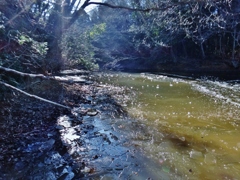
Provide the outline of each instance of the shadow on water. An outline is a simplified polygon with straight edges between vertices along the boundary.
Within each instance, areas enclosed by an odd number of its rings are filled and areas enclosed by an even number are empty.
[[[179,72],[179,70],[175,70],[171,71],[171,70],[166,71],[162,70],[160,73],[159,70],[154,71],[154,68],[152,71],[140,70],[124,70],[121,72],[132,73],[146,73],[158,75],[165,75],[169,77],[177,78],[190,79],[195,79],[205,77],[209,77],[213,79],[216,79],[224,81],[239,80],[240,80],[240,72],[238,69],[222,70],[215,70],[217,71],[211,70],[182,70],[182,68]]]

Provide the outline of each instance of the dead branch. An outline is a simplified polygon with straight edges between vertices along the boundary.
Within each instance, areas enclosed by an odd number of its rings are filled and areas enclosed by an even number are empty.
[[[47,80],[50,79],[55,79],[52,77],[53,78],[46,76],[45,76],[42,74],[33,74],[25,73],[12,69],[0,66],[0,71],[4,71],[5,72],[14,74],[24,77],[36,78],[47,79]]]
[[[12,74],[15,74],[19,76],[26,77],[35,78],[39,78],[45,80],[54,80],[59,82],[72,83],[86,83],[86,80],[80,77],[70,76],[66,77],[54,76],[46,76],[42,74],[35,74],[25,73],[12,69],[0,66],[0,74],[1,72],[1,71]]]
[[[133,11],[139,11],[146,12],[155,11],[166,10],[173,7],[175,5],[166,6],[168,7],[158,8],[153,8],[155,7],[145,9],[139,8],[133,8],[125,6],[113,5],[108,3],[100,2],[89,2],[85,4],[87,5],[85,6],[92,5],[100,5],[108,7],[115,9],[125,9]],[[82,8],[85,8],[83,5]]]
[[[57,106],[67,109],[71,109],[70,107],[66,106],[63,105],[49,100],[45,99],[35,95],[30,94],[22,90],[15,87],[4,82],[0,81],[0,85],[1,84],[16,91],[17,91],[30,97],[33,98],[49,103],[54,105]]]

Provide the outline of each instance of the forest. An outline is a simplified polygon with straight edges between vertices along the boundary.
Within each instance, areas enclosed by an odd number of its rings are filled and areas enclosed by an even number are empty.
[[[64,124],[66,120],[65,116],[56,120],[59,115],[68,114],[74,125],[83,124],[85,115],[92,117],[105,111],[113,116],[125,116],[126,112],[121,105],[128,101],[129,97],[119,94],[127,92],[134,97],[134,92],[128,89],[104,85],[96,83],[93,76],[94,72],[118,71],[131,72],[177,73],[186,72],[186,76],[191,76],[193,72],[200,72],[206,76],[212,73],[222,73],[222,77],[233,74],[239,77],[240,57],[240,0],[101,0],[0,0],[0,127],[2,144],[0,144],[0,171],[5,179],[16,177],[22,178],[26,172],[29,177],[41,177],[39,172],[31,172],[35,162],[40,162],[44,155],[51,156],[46,152],[50,149],[59,149],[63,152],[67,151],[65,145],[60,142],[60,135],[53,130],[57,122]],[[43,179],[53,176],[61,179],[73,179],[74,173],[76,178],[83,177],[86,172],[92,174],[95,168],[89,168],[87,163],[82,161],[79,166],[71,171],[67,168],[67,173],[54,173],[46,175]],[[70,160],[66,157],[60,166],[73,167],[78,162],[65,163]],[[60,131],[69,127],[66,124],[55,128]],[[90,132],[92,125],[83,126],[85,132]],[[89,104],[79,106],[79,102]],[[93,159],[97,159],[101,156],[95,155]],[[32,167],[25,168],[29,162]],[[73,77],[76,75],[82,76],[79,78]],[[29,152],[33,155],[24,155]],[[116,138],[110,133],[112,139]],[[43,137],[49,141],[44,142]],[[38,146],[37,150],[32,150]],[[12,172],[7,170],[12,168]],[[77,176],[77,172],[82,172]]]
[[[239,64],[239,22],[240,2],[237,0],[230,0],[214,1],[208,0],[198,1],[177,1],[173,0],[159,1],[160,0],[144,1],[131,0],[97,2],[91,1],[62,0],[34,1],[29,0],[21,1],[11,1],[5,0],[1,2],[0,10],[1,14],[1,66],[30,73],[52,73],[57,72],[63,69],[74,68],[96,69],[109,67],[115,69],[121,64],[124,68],[128,63],[131,69],[140,69],[143,67],[150,69],[154,66],[157,70],[161,70],[161,66],[168,64],[198,65],[205,64],[211,66],[213,69],[224,64],[229,67],[238,68]],[[86,12],[84,9],[94,4],[99,5]]]

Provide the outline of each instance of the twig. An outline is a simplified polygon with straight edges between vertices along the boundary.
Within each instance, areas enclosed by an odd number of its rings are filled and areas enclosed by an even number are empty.
[[[0,85],[1,84],[7,87],[17,91],[30,97],[46,102],[54,105],[57,106],[68,109],[72,109],[70,107],[66,106],[63,105],[49,100],[45,99],[35,95],[30,94],[20,89],[8,84],[4,82],[0,81]]]

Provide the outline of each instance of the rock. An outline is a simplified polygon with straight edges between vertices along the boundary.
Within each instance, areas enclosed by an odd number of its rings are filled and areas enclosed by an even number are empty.
[[[66,128],[67,128],[71,127],[71,123],[67,121],[63,121],[63,123],[62,121],[60,125]]]
[[[42,153],[42,151],[47,151],[52,149],[55,142],[55,140],[53,139],[51,139],[47,141],[40,146],[39,149]]]
[[[53,172],[48,172],[46,175],[46,180],[56,180],[57,178],[55,176]]]
[[[111,133],[110,133],[112,140],[113,138],[116,142],[118,139],[118,137]]]
[[[91,102],[93,99],[91,96],[86,96],[86,100]]]
[[[93,110],[89,110],[87,113],[88,116],[95,116],[99,113],[98,112],[92,109]]]
[[[55,136],[51,133],[48,133],[47,136],[50,137]]]
[[[58,126],[64,126],[62,127],[67,128],[71,127],[71,123],[72,119],[69,117],[65,115],[60,117],[59,117],[57,121],[58,122]]]
[[[96,155],[92,157],[94,158],[92,159],[98,159],[99,158],[98,155]]]
[[[92,105],[90,104],[83,104],[83,103],[79,105],[81,106],[80,110],[85,109],[85,110],[88,109],[92,108]]]
[[[27,165],[26,162],[20,161],[16,163],[14,169],[14,170],[18,171],[23,170],[26,166]]]
[[[83,173],[90,173],[91,172],[91,168],[86,167],[80,171]]]
[[[61,125],[56,125],[55,128],[59,130],[63,130],[65,128]]]
[[[67,163],[66,162],[61,155],[57,152],[51,152],[47,155],[49,156],[45,158],[44,163],[48,165],[52,165],[56,168],[63,166],[63,164]]]
[[[69,128],[67,131],[62,134],[62,141],[68,144],[70,144],[72,143],[68,141],[73,141],[80,138],[80,136],[75,134],[78,132],[74,129],[76,128]]]
[[[75,175],[72,171],[72,168],[68,166],[66,166],[63,170],[60,177],[57,179],[62,180],[72,180],[73,179]]]
[[[41,142],[34,142],[36,143],[28,144],[28,145],[26,149],[23,151],[26,152],[31,153],[39,151],[39,149],[43,143]]]
[[[44,167],[44,165],[41,161],[38,165],[39,168]]]
[[[70,133],[69,133],[65,135],[64,138],[69,140],[72,141],[80,138],[80,136]]]
[[[70,172],[65,179],[66,180],[70,180],[74,178],[75,174],[72,172]]]
[[[92,120],[90,116],[83,116],[83,121],[88,121]]]

